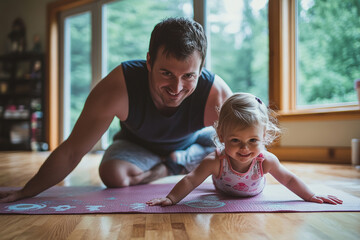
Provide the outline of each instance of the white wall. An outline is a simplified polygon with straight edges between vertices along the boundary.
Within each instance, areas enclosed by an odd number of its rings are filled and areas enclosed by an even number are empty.
[[[28,50],[32,49],[33,45],[33,38],[35,34],[39,35],[41,42],[43,51],[47,50],[46,49],[46,7],[49,2],[53,2],[55,0],[1,0],[0,3],[0,54],[8,53],[9,49],[9,43],[8,34],[10,33],[12,24],[14,20],[18,17],[22,18],[24,20],[26,28],[27,48]]]
[[[282,122],[281,125],[285,130],[281,140],[281,146],[316,146],[349,147],[350,145],[351,138],[360,138],[360,119],[358,120],[324,121],[312,121],[298,122],[294,121],[288,122]],[[11,25],[15,18],[22,17],[26,25],[27,33],[27,43],[28,49],[31,49],[33,45],[33,37],[36,33],[40,36],[43,50],[46,51],[46,4],[55,0],[0,0],[0,54],[8,53],[9,43],[7,36],[11,29]]]
[[[319,147],[351,147],[351,138],[356,138],[360,139],[360,120],[335,120],[331,121],[312,121],[298,122],[294,121],[284,122],[281,123],[281,127],[283,128],[283,134],[281,138],[281,145],[283,146],[296,147],[294,146],[306,147],[310,146]]]

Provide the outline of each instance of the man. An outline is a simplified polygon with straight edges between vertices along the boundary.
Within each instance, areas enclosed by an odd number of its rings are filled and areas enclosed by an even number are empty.
[[[132,61],[124,62],[98,83],[88,96],[83,110],[68,139],[52,152],[34,177],[20,191],[4,192],[0,193],[0,202],[6,202],[34,196],[60,182],[78,165],[84,155],[89,152],[94,145],[108,128],[114,117],[120,118],[122,129],[114,138],[114,142],[106,151],[99,168],[100,177],[107,187],[122,187],[146,183],[171,174],[177,174],[182,170],[182,166],[189,171],[212,149],[210,130],[204,127],[213,125],[217,118],[217,109],[233,93],[221,78],[203,69],[207,49],[206,37],[201,25],[191,20],[183,18],[169,18],[156,25],[151,35],[149,50],[146,61]]]

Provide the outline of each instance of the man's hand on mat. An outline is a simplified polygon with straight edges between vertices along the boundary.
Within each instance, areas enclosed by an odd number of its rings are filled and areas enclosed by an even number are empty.
[[[0,203],[11,202],[13,202],[23,198],[22,194],[20,190],[19,191],[15,191],[11,190],[13,191],[6,191],[0,192]]]
[[[315,194],[307,201],[318,203],[327,203],[337,205],[337,204],[341,204],[344,202],[340,199],[339,199],[335,196],[330,195],[324,196],[320,196]]]
[[[164,206],[168,206],[173,205],[173,202],[168,198],[156,198],[151,200],[145,203],[148,205],[151,206],[159,205]]]

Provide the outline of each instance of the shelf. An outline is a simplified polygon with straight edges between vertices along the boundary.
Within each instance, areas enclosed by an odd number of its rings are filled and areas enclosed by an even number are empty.
[[[25,98],[40,98],[42,96],[41,93],[36,93],[20,94],[12,93],[8,93],[6,94],[0,94],[0,99],[4,99],[5,101],[5,99],[14,98],[18,99]]]
[[[12,61],[26,61],[34,59],[42,59],[44,56],[44,54],[40,53],[26,52],[24,53],[11,53],[3,55],[0,56],[0,62],[1,60]]]
[[[20,122],[24,121],[26,122],[32,119],[29,117],[26,118],[1,118],[0,120],[7,122]]]
[[[0,79],[1,82],[12,83],[20,84],[29,83],[34,83],[44,80],[41,78],[28,78],[30,79],[24,78],[11,78],[7,79]]]
[[[0,56],[0,105],[1,109],[0,118],[0,150],[31,150],[32,143],[31,139],[35,139],[36,142],[40,144],[46,143],[45,136],[45,125],[43,117],[37,117],[35,121],[33,114],[38,112],[41,116],[44,116],[44,98],[45,94],[44,90],[45,78],[44,54],[39,53],[28,52],[24,53],[13,53]],[[29,114],[21,116],[21,115],[10,117],[13,115],[7,114],[5,116],[6,111],[21,111],[24,110]],[[22,135],[21,143],[15,144],[11,142],[12,138],[17,134]]]
[[[0,78],[0,82],[4,82],[7,83],[12,80],[11,79],[11,78]]]
[[[15,144],[8,141],[0,141],[0,151],[10,151],[23,150],[30,151],[31,149],[30,144],[28,143],[17,143]]]

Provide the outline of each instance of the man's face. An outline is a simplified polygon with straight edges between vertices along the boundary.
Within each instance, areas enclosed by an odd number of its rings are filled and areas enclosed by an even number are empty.
[[[147,56],[147,66],[149,73],[149,80],[150,92],[155,105],[160,111],[178,107],[186,97],[190,96],[194,91],[196,87],[200,73],[201,58],[199,53],[196,51],[185,60],[179,60],[171,56],[166,56],[163,52],[163,48],[160,48],[156,59],[151,68],[150,55]]]

